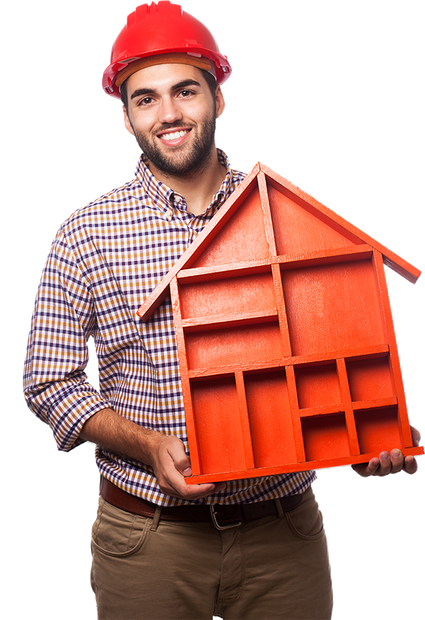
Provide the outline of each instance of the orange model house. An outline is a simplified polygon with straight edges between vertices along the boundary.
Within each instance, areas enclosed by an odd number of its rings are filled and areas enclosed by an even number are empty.
[[[170,291],[174,318],[193,474],[188,483],[236,479],[365,462],[383,450],[399,447],[405,456],[423,454],[423,448],[413,448],[383,263],[414,283],[420,275],[419,271],[259,162],[137,312],[145,322]]]

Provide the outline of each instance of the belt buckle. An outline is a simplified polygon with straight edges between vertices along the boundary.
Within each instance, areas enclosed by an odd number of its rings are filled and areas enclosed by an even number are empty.
[[[230,529],[235,527],[239,527],[243,523],[241,521],[229,524],[229,525],[222,526],[218,523],[217,518],[217,513],[214,509],[215,504],[211,504],[210,507],[211,518],[213,523],[216,528],[216,529],[221,531]]]

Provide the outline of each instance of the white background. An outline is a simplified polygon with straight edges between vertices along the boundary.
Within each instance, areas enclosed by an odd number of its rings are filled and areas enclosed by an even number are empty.
[[[86,368],[86,373],[89,381],[96,390],[99,390],[99,374],[97,360],[96,350],[93,338],[89,338],[88,344],[89,350],[89,362]]]

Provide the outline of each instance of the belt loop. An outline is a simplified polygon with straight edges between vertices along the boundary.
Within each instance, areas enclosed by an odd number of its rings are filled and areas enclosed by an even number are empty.
[[[156,533],[160,519],[161,518],[162,508],[161,506],[157,506],[154,514],[152,524],[150,530]]]
[[[281,504],[280,499],[276,499],[274,500],[277,512],[279,518],[283,518],[284,514]]]

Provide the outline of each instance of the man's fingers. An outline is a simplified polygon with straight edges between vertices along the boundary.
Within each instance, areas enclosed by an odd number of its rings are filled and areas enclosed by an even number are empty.
[[[414,447],[418,447],[420,445],[421,435],[419,431],[415,428],[411,426],[410,429],[411,427],[412,438]]]
[[[399,449],[393,449],[390,453],[390,473],[392,474],[400,472],[403,468],[404,464],[404,457],[402,453]]]
[[[405,459],[404,466],[404,471],[409,474],[413,474],[417,471],[418,467],[416,459],[412,456],[408,455]]]
[[[375,475],[378,470],[380,466],[380,460],[377,456],[376,458],[371,459],[367,465],[366,470],[366,476]]]
[[[210,495],[218,492],[226,488],[226,483],[217,483],[215,484],[208,484],[190,485],[186,485],[185,496],[186,499],[199,499]]]
[[[190,461],[185,452],[184,445],[178,437],[163,436],[157,455],[155,471],[161,491],[166,494],[183,499],[193,500],[202,498],[222,490],[226,487],[226,483],[190,485],[187,484],[185,478],[192,475],[192,470],[190,465]]]
[[[191,470],[190,461],[185,452],[183,443],[176,437],[170,437],[165,445],[166,451],[167,456],[173,464],[174,468],[182,475],[191,475],[183,473]]]
[[[207,483],[195,485],[188,485],[185,480],[185,477],[176,470],[170,472],[166,483],[168,485],[161,489],[168,494],[177,497],[184,499],[191,500],[199,499],[220,491],[226,487],[226,483]]]

